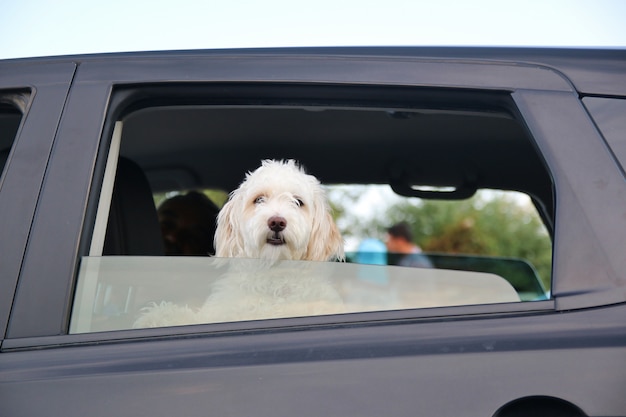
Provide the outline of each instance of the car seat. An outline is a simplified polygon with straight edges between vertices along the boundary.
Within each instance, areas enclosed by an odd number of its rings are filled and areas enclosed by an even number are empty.
[[[157,214],[150,185],[142,169],[135,162],[120,156],[116,175],[104,246],[103,255],[159,256],[164,256],[164,247]]]

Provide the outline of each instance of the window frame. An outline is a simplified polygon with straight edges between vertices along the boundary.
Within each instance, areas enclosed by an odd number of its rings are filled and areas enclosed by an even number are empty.
[[[2,265],[2,279],[0,279],[0,330],[3,337],[7,334],[11,309],[18,284],[18,279],[26,251],[30,231],[47,163],[63,108],[76,66],[72,62],[62,63],[33,64],[26,62],[17,61],[3,64],[3,72],[0,78],[0,95],[11,95],[5,99],[23,114],[2,175],[0,186],[0,236],[6,237],[0,240],[0,265]]]

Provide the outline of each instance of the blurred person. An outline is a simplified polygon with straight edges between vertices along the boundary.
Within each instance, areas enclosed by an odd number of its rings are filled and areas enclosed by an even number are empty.
[[[398,254],[401,256],[393,263],[401,266],[429,268],[433,266],[427,256],[422,254],[422,250],[413,240],[413,234],[408,223],[404,222],[400,222],[395,224],[387,229],[387,236],[386,245],[387,249],[390,254]]]
[[[385,243],[378,239],[372,238],[366,238],[359,244],[356,258],[356,262],[365,266],[359,268],[358,273],[358,278],[363,281],[380,286],[387,285],[389,280],[386,268],[371,267],[370,265],[387,265],[387,249]],[[358,303],[369,303],[375,300],[379,304],[391,297],[387,292],[380,293],[380,289],[373,290],[370,288],[362,288],[358,289],[354,289],[353,300],[358,299]]]
[[[387,249],[385,244],[380,240],[372,238],[366,238],[359,244],[357,254],[356,261],[362,264],[383,265],[387,265]]]
[[[216,226],[216,219],[219,209],[207,196],[200,192],[190,191],[185,194],[177,195],[164,201],[159,207],[157,211],[165,246],[166,255],[191,255],[204,256],[213,255],[215,251],[213,242]]]

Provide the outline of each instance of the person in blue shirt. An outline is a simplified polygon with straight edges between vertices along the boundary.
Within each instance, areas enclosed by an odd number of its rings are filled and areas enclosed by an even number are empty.
[[[387,235],[386,246],[389,254],[395,254],[400,256],[389,256],[390,263],[392,263],[400,266],[430,268],[433,267],[432,263],[426,255],[422,254],[421,248],[414,243],[411,229],[408,223],[404,222],[400,222],[395,224],[387,229]]]

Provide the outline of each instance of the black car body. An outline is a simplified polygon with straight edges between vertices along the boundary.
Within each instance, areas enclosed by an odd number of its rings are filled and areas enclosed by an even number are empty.
[[[509,416],[513,415],[626,416],[626,208],[626,50],[462,48],[313,48],[135,53],[0,61],[0,148],[6,161],[0,182],[0,319],[3,332],[0,357],[0,414],[8,416],[210,415]],[[145,329],[115,328],[71,330],[81,266],[90,257],[156,255],[144,246],[120,240],[96,249],[99,205],[116,198],[106,191],[118,123],[125,123],[118,155],[133,161],[147,174],[153,191],[203,186],[231,191],[263,158],[297,158],[325,183],[387,184],[410,196],[413,184],[453,187],[460,193],[484,188],[522,191],[531,197],[553,242],[551,284],[548,300],[354,312],[350,314]],[[129,215],[124,224],[137,225],[146,217]]]

